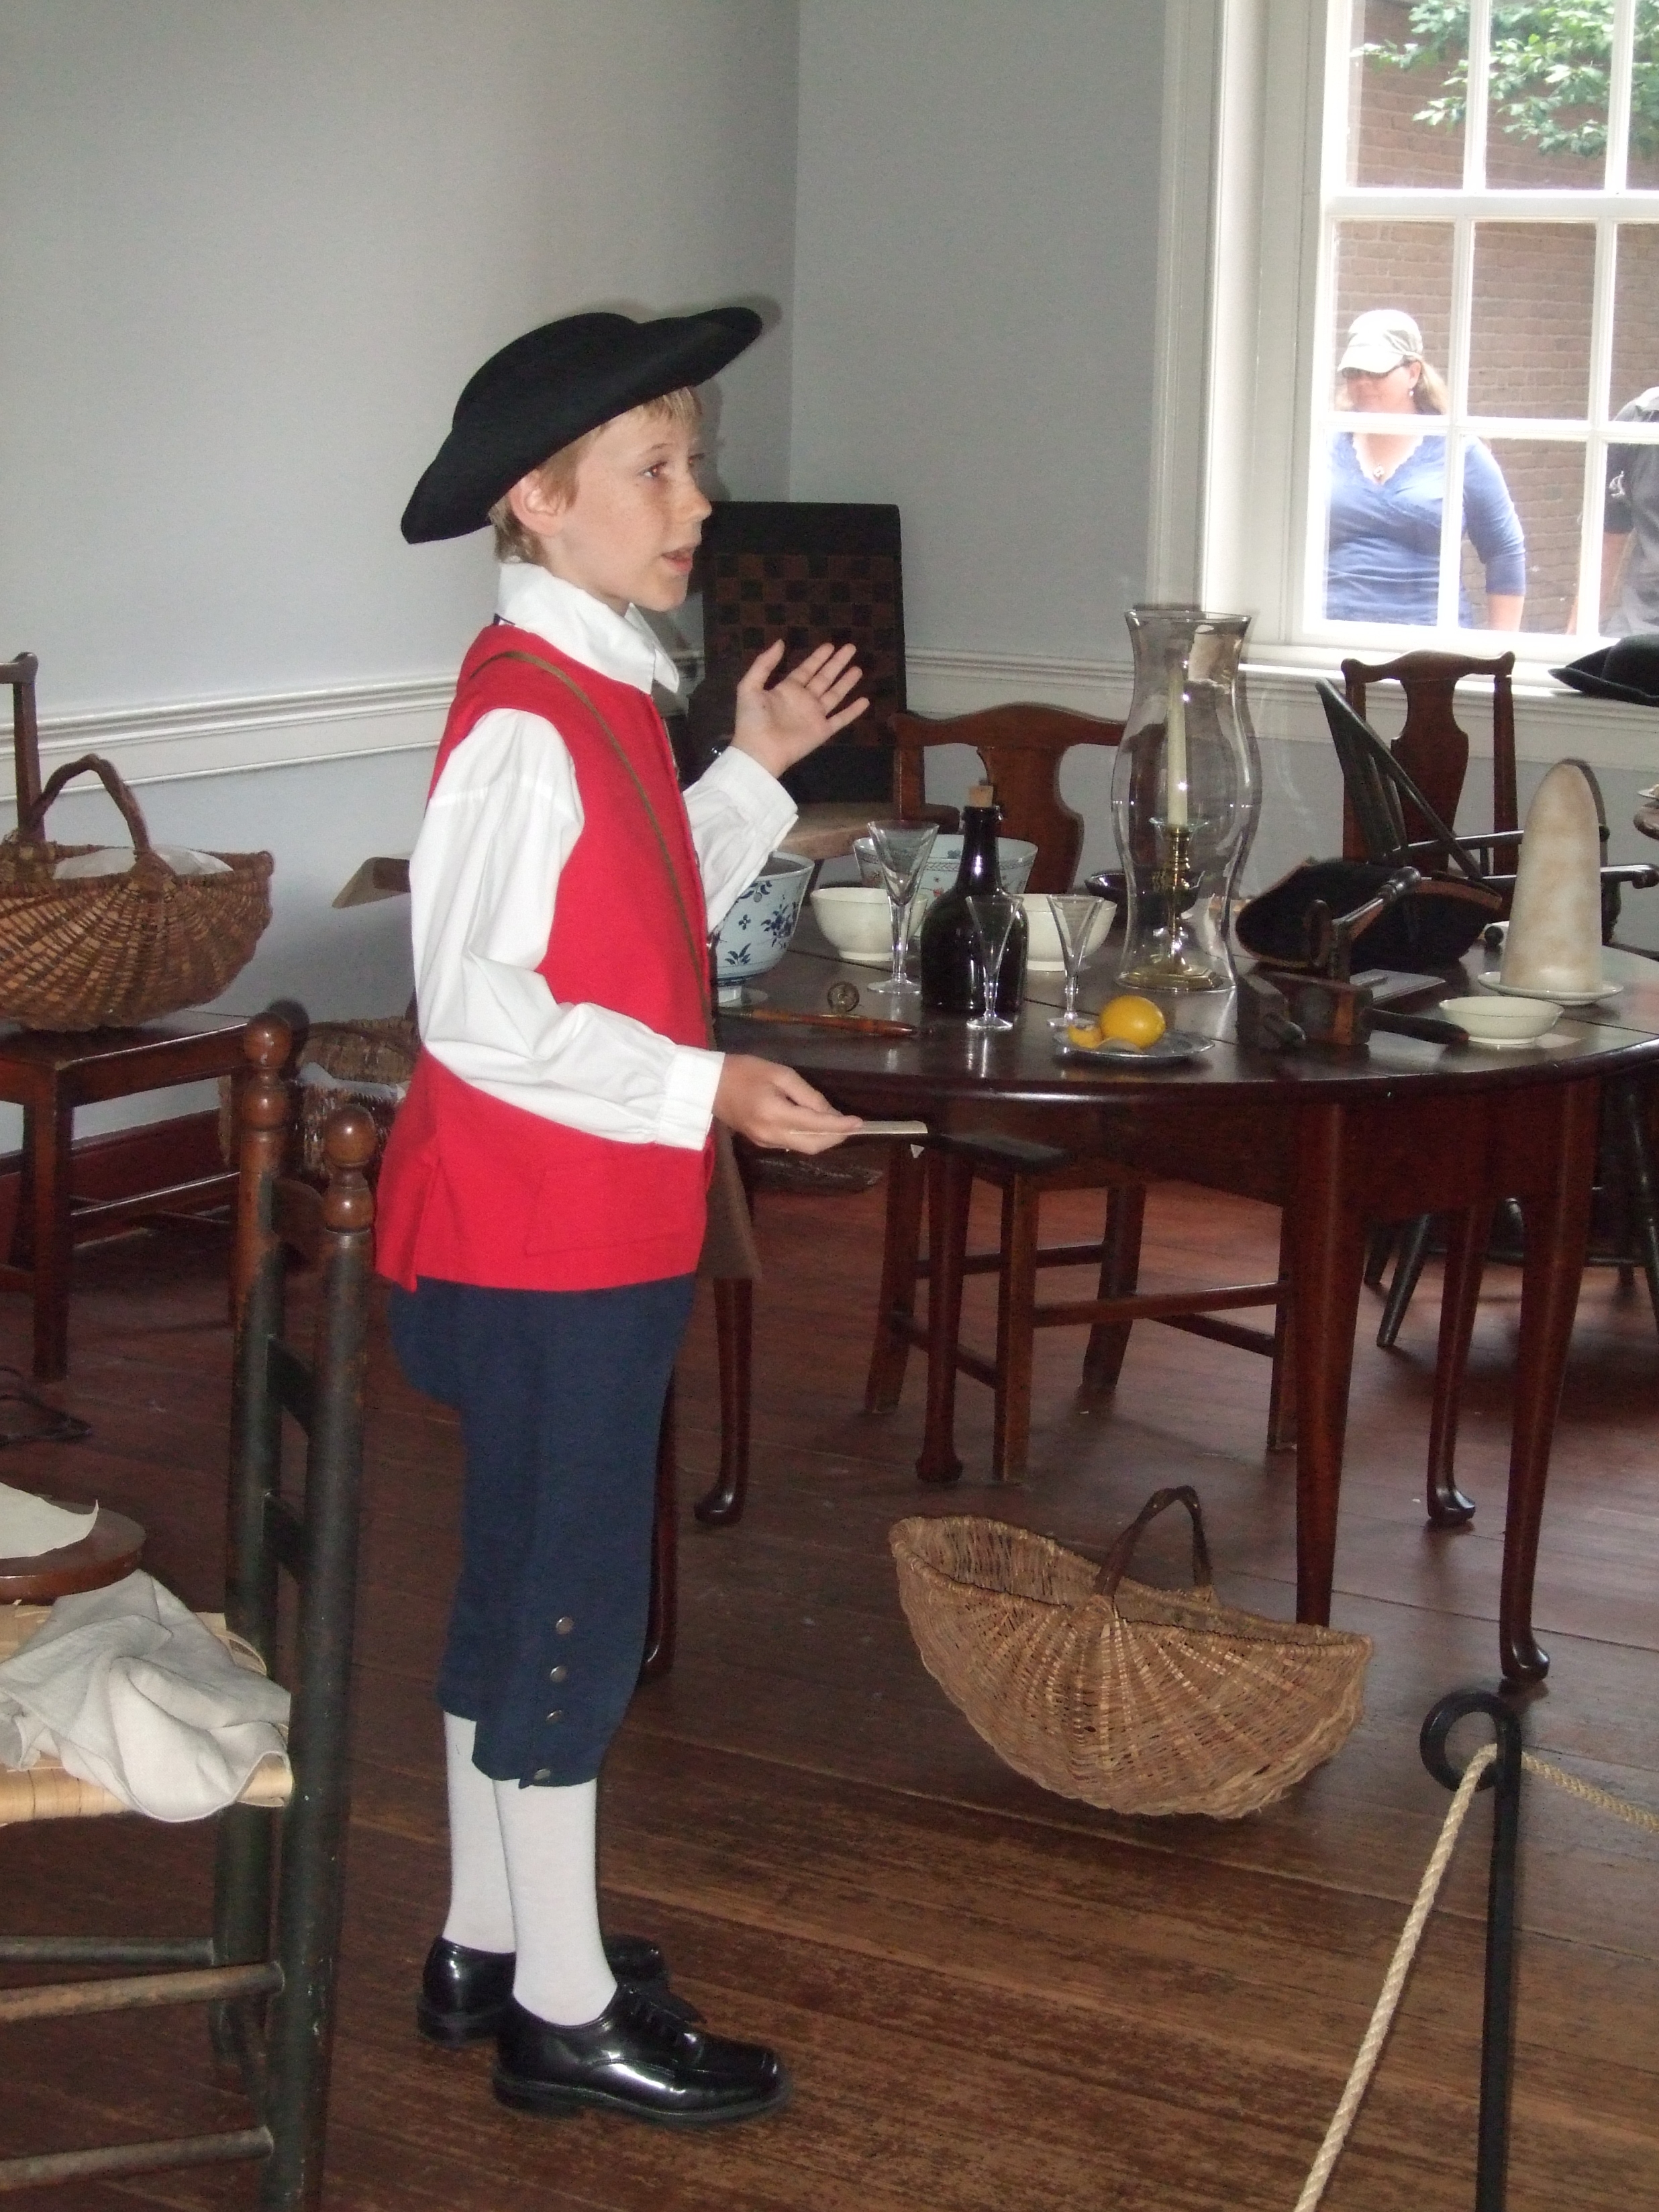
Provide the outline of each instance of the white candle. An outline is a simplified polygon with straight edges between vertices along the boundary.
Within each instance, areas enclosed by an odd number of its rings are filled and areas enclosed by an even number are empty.
[[[1170,827],[1183,828],[1188,825],[1188,771],[1184,698],[1184,670],[1178,663],[1170,669],[1167,690],[1166,767],[1166,821]]]

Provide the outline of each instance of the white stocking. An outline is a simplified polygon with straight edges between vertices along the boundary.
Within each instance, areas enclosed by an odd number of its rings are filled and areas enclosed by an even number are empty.
[[[445,1713],[444,1724],[451,1857],[451,1896],[443,1936],[452,1942],[482,1952],[510,1953],[515,1948],[514,1924],[494,1784],[473,1765],[475,1722]]]
[[[573,2027],[591,2022],[607,2008],[617,1987],[605,1956],[597,1902],[596,1831],[598,1784],[596,1780],[577,1785],[521,1787],[511,1782],[493,1784],[507,1867],[517,1950],[514,1996],[524,2008],[546,2021]]]

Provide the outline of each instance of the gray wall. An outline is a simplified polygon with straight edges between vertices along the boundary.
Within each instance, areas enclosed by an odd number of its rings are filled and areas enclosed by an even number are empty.
[[[786,307],[792,288],[797,15],[787,0],[0,0],[7,112],[0,142],[0,479],[6,489],[0,560],[0,652],[27,644],[42,656],[48,711],[267,692],[452,669],[489,588],[483,541],[410,553],[395,526],[408,492],[441,437],[462,380],[490,349],[546,317],[599,304],[653,312],[741,294]],[[719,460],[733,490],[781,496],[787,477],[789,332],[787,321],[729,374]]]
[[[907,629],[913,648],[1127,659],[1120,611],[1143,593],[1152,380],[1164,8],[1075,0],[805,0],[801,20],[791,496],[897,501],[904,514]]]

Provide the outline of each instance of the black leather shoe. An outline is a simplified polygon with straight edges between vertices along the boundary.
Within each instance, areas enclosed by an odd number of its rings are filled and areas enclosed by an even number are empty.
[[[769,2049],[702,2033],[638,1989],[623,1986],[596,2021],[574,2027],[544,2021],[509,2000],[498,2038],[498,2060],[492,2076],[495,2096],[516,2109],[549,2115],[593,2106],[659,2124],[692,2126],[742,2120],[777,2110],[787,2100],[791,2081],[778,2056]]]
[[[453,2049],[495,2034],[500,2029],[513,1987],[515,1954],[471,1949],[441,1937],[433,1942],[425,1961],[416,2008],[416,2028],[428,2039]],[[669,1990],[667,1961],[659,1947],[647,1939],[623,1935],[603,1938],[606,1961],[620,1984],[643,1988],[664,2008],[690,2021],[702,2017],[696,2008]]]

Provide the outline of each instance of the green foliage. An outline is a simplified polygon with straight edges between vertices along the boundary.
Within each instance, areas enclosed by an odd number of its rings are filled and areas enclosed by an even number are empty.
[[[1492,48],[1488,98],[1491,119],[1509,137],[1533,143],[1545,154],[1597,157],[1605,151],[1613,0],[1540,0],[1540,4],[1511,4],[1498,0],[1492,11]],[[1467,94],[1468,0],[1418,0],[1410,9],[1408,38],[1400,42],[1374,42],[1359,50],[1366,57],[1401,70],[1435,64],[1443,72],[1444,92],[1417,112],[1415,119],[1448,128],[1462,123]],[[1632,152],[1659,150],[1659,0],[1639,0],[1637,15],[1632,106]]]

